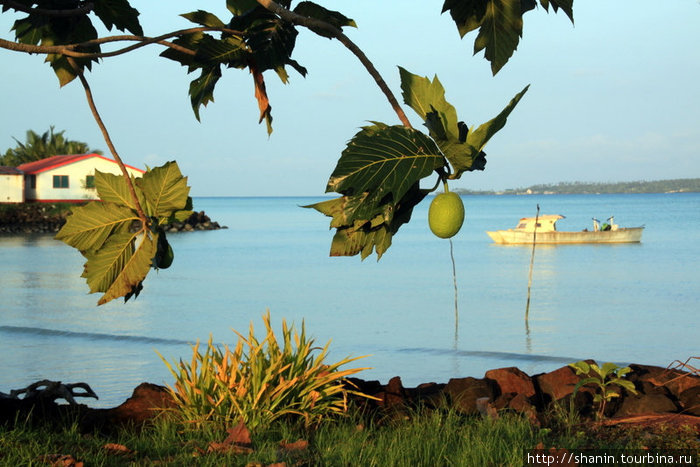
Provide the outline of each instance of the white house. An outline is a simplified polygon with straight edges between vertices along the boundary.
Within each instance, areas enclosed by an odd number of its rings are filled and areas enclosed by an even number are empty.
[[[97,154],[83,154],[79,155],[59,155],[20,165],[16,169],[23,173],[24,201],[29,202],[77,202],[98,198],[95,187],[95,170],[105,173],[112,173],[121,176],[121,171],[117,163],[113,160]],[[130,166],[126,166],[128,173],[136,177],[142,176],[143,170]]]
[[[0,203],[20,203],[24,202],[24,176],[21,171],[13,167],[8,167],[0,166]]]

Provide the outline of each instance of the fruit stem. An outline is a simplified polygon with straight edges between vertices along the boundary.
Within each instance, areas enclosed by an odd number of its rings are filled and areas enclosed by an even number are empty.
[[[443,180],[443,185],[444,191],[445,193],[449,193],[449,189],[448,184],[446,179]]]

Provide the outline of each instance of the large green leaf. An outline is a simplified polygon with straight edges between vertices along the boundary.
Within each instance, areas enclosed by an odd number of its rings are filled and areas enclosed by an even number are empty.
[[[136,180],[137,184],[143,192],[147,200],[152,211],[150,215],[159,218],[169,218],[175,211],[184,210],[187,204],[189,195],[189,188],[187,184],[187,177],[183,176],[176,162],[170,161],[160,167],[155,168],[146,172],[143,177]]]
[[[132,179],[140,204],[144,209],[148,218],[145,223],[141,221],[123,176],[96,172],[96,186],[102,199],[74,209],[67,221],[56,237],[79,250],[87,258],[82,275],[86,279],[91,292],[104,292],[97,305],[103,304],[115,298],[125,296],[125,301],[139,293],[142,288],[142,283],[151,267],[164,269],[169,266],[175,256],[163,230],[164,225],[175,219],[182,220],[191,214],[192,204],[187,183],[175,162],[169,162],[162,166],[147,170],[143,177]]]
[[[39,44],[43,46],[49,46],[69,44],[79,44],[97,38],[97,33],[88,15],[56,16],[49,16],[37,13],[30,13],[27,17],[17,20],[13,26],[17,40],[22,43]],[[49,63],[59,80],[59,84],[63,86],[77,77],[76,72],[63,55],[55,54],[47,54],[45,61]],[[97,61],[97,59],[82,58],[78,57],[73,59],[79,68],[91,68],[92,61]],[[80,52],[96,53],[100,51],[99,44],[75,49]]]
[[[484,170],[486,162],[485,154],[483,149],[489,139],[505,125],[508,116],[528,89],[527,87],[512,99],[503,111],[495,118],[479,126],[476,131],[470,131],[468,127],[464,122],[458,121],[456,109],[444,98],[445,90],[436,75],[432,81],[426,77],[416,76],[399,66],[404,102],[408,105],[423,119],[431,137],[437,144],[440,150],[449,162],[453,170],[449,178],[459,178],[464,171]]]
[[[505,65],[517,48],[522,32],[522,16],[520,4],[521,0],[491,0],[487,6],[478,35],[474,44],[474,54],[484,50],[484,56],[491,64],[491,68],[494,75]]]
[[[517,48],[523,29],[522,15],[536,6],[535,0],[445,0],[442,9],[443,13],[449,11],[452,18],[456,23],[460,36],[464,37],[467,33],[478,29],[479,32],[474,44],[474,54],[484,50],[485,57],[491,64],[492,73],[495,75],[508,61]],[[573,0],[540,0],[541,5],[548,11],[550,3],[556,13],[560,7],[564,11],[573,23]]]
[[[139,218],[133,210],[128,207],[108,202],[92,202],[84,206],[74,209],[72,214],[67,219],[66,223],[57,234],[56,238],[83,252],[98,250],[112,233],[120,233],[128,230],[133,220],[138,222]]]
[[[393,200],[398,201],[414,183],[444,165],[444,158],[433,140],[419,131],[401,126],[389,126],[379,123],[365,127],[353,137],[342,154],[335,169],[331,175],[326,189],[327,193],[333,191],[349,195],[359,194],[363,192],[378,192],[382,197],[391,194]]]
[[[337,191],[345,196],[307,206],[332,218],[330,226],[337,229],[331,245],[330,256],[346,256],[360,254],[363,260],[375,250],[379,259],[391,244],[392,237],[403,223],[408,222],[413,208],[429,191],[419,189],[418,180],[431,174],[434,170],[444,167],[445,161],[434,141],[421,132],[400,126],[388,126],[379,122],[362,129],[348,144],[329,180],[327,191]]]
[[[138,210],[133,199],[127,184],[123,176],[109,173],[105,173],[95,170],[95,185],[98,196],[102,201],[109,202],[128,207],[134,211]],[[143,193],[135,186],[135,190],[139,199],[139,203],[145,208]],[[132,177],[132,184],[134,180]]]
[[[196,59],[201,62],[207,64],[221,64],[229,67],[244,68],[246,65],[247,56],[249,52],[247,47],[241,38],[234,36],[230,36],[220,39],[216,39],[209,35],[204,35],[198,43],[196,55]]]
[[[158,236],[146,231],[136,233],[125,232],[111,236],[102,248],[97,252],[87,255],[88,261],[85,266],[85,276],[91,292],[105,292],[98,302],[98,306],[119,297],[126,296],[139,287],[150,270],[152,259],[156,252]]]
[[[445,98],[445,90],[436,75],[431,82],[429,78],[416,75],[399,66],[402,94],[405,103],[411,107],[424,121],[430,132],[430,136],[434,139],[458,140],[459,134],[457,113],[454,107]],[[437,112],[438,119],[429,120],[428,115]]]
[[[305,207],[313,208],[332,218],[330,227],[337,229],[331,243],[330,256],[353,256],[359,253],[363,260],[375,250],[378,261],[391,244],[393,236],[403,224],[409,222],[414,207],[428,194],[430,190],[421,190],[416,182],[398,203],[394,204],[389,203],[385,207],[387,211],[392,213],[390,217],[379,214],[367,221],[360,220],[350,221],[348,211],[353,211],[356,207],[358,200],[351,196],[344,196]]]

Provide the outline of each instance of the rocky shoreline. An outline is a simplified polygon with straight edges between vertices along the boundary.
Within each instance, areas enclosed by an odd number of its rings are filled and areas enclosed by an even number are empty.
[[[65,223],[70,211],[60,204],[30,203],[19,205],[13,205],[0,210],[0,234],[14,234],[57,233]],[[203,211],[199,212],[193,212],[187,220],[170,224],[164,229],[169,233],[224,229],[228,228],[212,220]]]
[[[566,366],[550,372],[530,376],[515,367],[490,370],[481,378],[468,377],[451,379],[446,383],[426,383],[413,388],[404,388],[400,377],[394,377],[386,384],[354,378],[348,380],[349,389],[370,395],[372,399],[350,394],[352,408],[383,417],[389,414],[401,414],[406,408],[415,407],[442,410],[450,408],[465,416],[496,418],[504,411],[520,413],[535,426],[546,426],[556,404],[568,408],[571,400],[577,413],[584,419],[592,420],[594,411],[593,397],[595,388],[585,384],[574,395],[574,389],[583,376],[578,376],[570,367]],[[605,424],[660,424],[676,426],[687,425],[695,429],[700,437],[700,375],[693,371],[636,364],[631,364],[632,371],[625,377],[634,384],[638,394],[632,394],[622,388],[620,396],[609,403],[605,413]],[[175,403],[165,387],[142,382],[125,402],[117,407],[108,409],[93,409],[81,404],[57,404],[54,399],[37,396],[20,398],[0,397],[0,424],[11,424],[18,420],[29,420],[36,423],[54,422],[59,423],[68,419],[66,415],[77,416],[80,429],[88,432],[96,429],[106,431],[146,423],[164,409],[173,408]]]

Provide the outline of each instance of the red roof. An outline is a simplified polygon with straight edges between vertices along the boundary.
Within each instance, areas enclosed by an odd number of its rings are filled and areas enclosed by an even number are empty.
[[[0,166],[0,174],[5,175],[22,175],[21,171],[14,167],[2,166]]]
[[[27,174],[35,174],[83,160],[96,157],[115,163],[113,160],[97,154],[92,153],[90,154],[68,155],[58,155],[32,162],[19,165],[17,169],[22,171]],[[126,167],[143,173],[143,170],[127,165]]]

